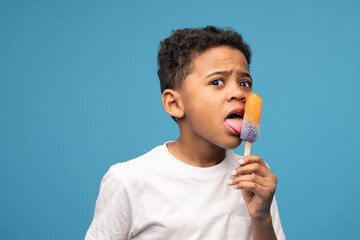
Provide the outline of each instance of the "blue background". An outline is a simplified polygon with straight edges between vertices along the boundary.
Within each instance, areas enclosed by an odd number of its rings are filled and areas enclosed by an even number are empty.
[[[172,29],[210,25],[231,26],[242,34],[253,50],[251,70],[254,81],[254,91],[264,98],[260,139],[253,145],[252,153],[262,155],[279,179],[276,193],[283,227],[288,239],[360,239],[359,229],[360,165],[358,154],[359,119],[360,5],[358,1],[188,1],[30,1],[0,0],[0,7],[0,199],[0,239],[83,239],[92,219],[101,179],[112,164],[133,158],[168,140],[175,140],[178,135],[177,126],[162,108],[160,89],[156,72],[156,60],[159,41],[168,36]],[[235,152],[243,153],[242,145]]]

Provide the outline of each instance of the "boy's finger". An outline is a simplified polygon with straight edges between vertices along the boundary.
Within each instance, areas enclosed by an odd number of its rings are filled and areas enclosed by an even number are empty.
[[[242,158],[238,161],[239,165],[241,166],[251,163],[258,163],[265,167],[265,168],[269,169],[268,165],[266,164],[260,156],[254,155],[249,155],[247,156],[246,156]]]
[[[231,185],[235,185],[241,182],[253,182],[260,185],[264,187],[268,186],[270,184],[268,180],[266,178],[259,176],[255,174],[248,174],[246,175],[242,175],[234,178],[228,181],[228,184]]]
[[[254,162],[256,163],[252,163],[237,167],[236,169],[231,172],[231,175],[234,176],[240,175],[251,174],[253,173],[264,177],[268,175],[268,168],[266,168],[262,165],[260,163]]]
[[[252,182],[243,181],[234,186],[235,189],[239,189],[246,190],[250,191],[261,197],[265,198],[267,195],[266,187],[264,187],[256,183]]]

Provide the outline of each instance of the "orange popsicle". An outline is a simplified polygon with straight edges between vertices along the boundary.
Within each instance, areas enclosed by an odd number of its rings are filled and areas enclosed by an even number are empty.
[[[251,143],[255,142],[259,136],[260,124],[262,101],[260,97],[256,94],[252,93],[248,98],[245,104],[245,110],[241,131],[240,138],[246,142],[245,152],[245,156],[249,154],[250,154],[250,149]]]

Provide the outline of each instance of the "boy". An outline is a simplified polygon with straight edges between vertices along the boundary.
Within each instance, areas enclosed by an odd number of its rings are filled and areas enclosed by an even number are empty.
[[[152,240],[163,239],[169,240],[206,239],[214,240],[231,239],[285,239],[281,225],[274,196],[277,180],[261,157],[252,155],[242,158],[229,150],[240,146],[241,140],[239,136],[246,99],[252,92],[252,80],[249,70],[251,54],[249,47],[235,31],[208,26],[204,28],[177,30],[168,38],[161,42],[158,55],[158,74],[161,83],[162,101],[165,110],[178,124],[180,131],[180,137],[175,142],[168,142],[133,160],[112,166],[103,178],[95,210],[93,221],[86,235],[86,239],[148,239]],[[237,124],[228,123],[227,118],[233,118],[230,122]]]

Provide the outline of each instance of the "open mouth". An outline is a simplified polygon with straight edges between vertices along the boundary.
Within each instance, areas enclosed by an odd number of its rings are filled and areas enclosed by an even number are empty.
[[[234,113],[230,114],[227,118],[233,119],[236,118],[241,118],[242,120],[243,116],[243,115],[239,113]]]
[[[228,115],[224,121],[225,125],[231,133],[235,134],[236,135],[240,135],[242,126],[243,118],[243,111],[238,111],[234,112],[234,111]]]

